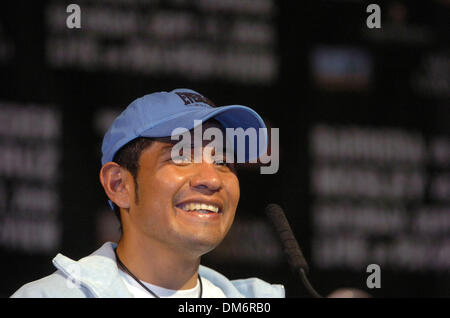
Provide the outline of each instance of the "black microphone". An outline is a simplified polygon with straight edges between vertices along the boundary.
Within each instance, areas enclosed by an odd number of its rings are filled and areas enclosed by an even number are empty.
[[[267,216],[278,235],[283,246],[284,254],[285,252],[289,264],[294,273],[299,275],[308,292],[315,298],[322,298],[322,296],[315,291],[308,280],[306,274],[309,270],[308,265],[303,255],[286,217],[282,209],[279,205],[271,203],[266,207],[265,212]]]

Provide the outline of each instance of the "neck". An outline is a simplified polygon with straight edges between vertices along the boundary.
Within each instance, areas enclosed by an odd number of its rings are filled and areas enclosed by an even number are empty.
[[[142,281],[165,288],[177,290],[194,288],[197,284],[198,270],[200,262],[200,257],[186,255],[180,251],[171,249],[157,241],[145,241],[134,239],[124,235],[120,240],[117,249],[117,254],[123,263],[136,277]]]

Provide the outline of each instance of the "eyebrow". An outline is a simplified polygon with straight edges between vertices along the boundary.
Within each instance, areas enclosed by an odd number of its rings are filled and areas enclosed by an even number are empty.
[[[172,149],[174,145],[172,144],[166,144],[168,145],[164,145],[161,149],[160,152],[163,154],[167,153],[168,151]]]

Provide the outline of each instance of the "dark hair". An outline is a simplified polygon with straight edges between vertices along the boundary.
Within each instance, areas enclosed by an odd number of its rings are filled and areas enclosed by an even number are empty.
[[[113,161],[129,171],[133,177],[136,191],[135,194],[136,195],[135,200],[138,201],[137,192],[138,185],[137,180],[137,175],[139,167],[139,161],[142,151],[149,147],[155,140],[151,138],[139,137],[134,139],[118,150],[114,156]],[[120,223],[120,232],[122,232],[122,224],[120,214],[120,208],[113,202],[113,210]]]

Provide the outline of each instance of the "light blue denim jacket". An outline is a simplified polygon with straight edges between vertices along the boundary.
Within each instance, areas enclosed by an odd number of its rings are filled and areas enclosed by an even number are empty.
[[[60,298],[91,298],[95,297],[118,298],[133,297],[124,284],[117,266],[113,249],[117,243],[108,242],[92,254],[77,261],[73,260],[59,253],[53,260],[53,264],[58,270],[51,275],[24,285],[14,293],[11,297],[15,298],[24,297],[39,298],[43,297]],[[276,298],[285,297],[285,291],[282,285],[270,284],[258,278],[239,279],[231,281],[221,274],[207,267],[200,265],[199,274],[207,279],[223,291],[228,298],[240,298],[244,297],[257,298]]]

